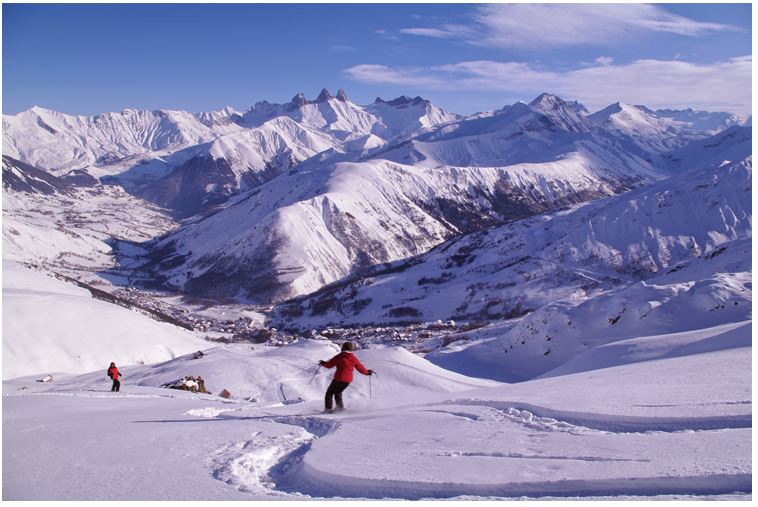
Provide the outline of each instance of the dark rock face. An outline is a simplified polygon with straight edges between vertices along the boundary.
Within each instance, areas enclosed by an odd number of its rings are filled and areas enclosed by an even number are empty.
[[[404,108],[410,105],[417,105],[428,101],[419,96],[413,98],[406,96],[401,96],[386,102],[387,104],[397,108]],[[378,102],[381,99],[377,99]]]
[[[70,194],[70,184],[42,170],[8,156],[2,155],[2,175],[3,187],[19,192],[33,193],[49,195],[57,193]]]
[[[325,102],[333,98],[334,98],[326,88],[323,88],[316,100],[317,103],[320,103]]]
[[[289,104],[289,110],[293,110],[308,104],[308,100],[305,97],[303,93],[299,93],[294,97]]]
[[[168,175],[137,190],[136,194],[162,207],[173,210],[178,216],[190,216],[225,201],[238,190],[237,178],[226,160],[209,157],[194,157]]]
[[[336,97],[338,101],[347,102],[348,100],[347,95],[343,89],[339,89]]]
[[[99,180],[91,175],[85,169],[77,169],[71,171],[60,177],[60,180],[70,185],[80,187],[93,187],[99,184]]]

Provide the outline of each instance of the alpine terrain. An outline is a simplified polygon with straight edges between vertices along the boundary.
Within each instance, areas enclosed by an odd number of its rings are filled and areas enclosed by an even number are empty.
[[[323,90],[313,99],[299,93],[288,103],[257,102],[248,109],[201,112],[132,109],[78,117],[39,107],[3,117],[3,500],[300,500],[323,499],[751,499],[752,118],[723,112],[659,109],[617,102],[595,111],[550,93],[472,115],[454,114],[421,97],[378,98],[369,105],[356,104],[344,90]],[[362,364],[344,392],[345,412],[322,413],[338,353]]]

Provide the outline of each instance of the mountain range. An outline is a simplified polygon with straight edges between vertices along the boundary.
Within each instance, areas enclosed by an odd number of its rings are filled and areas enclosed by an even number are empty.
[[[600,256],[596,238],[588,233],[562,249],[534,243],[541,234],[513,233],[543,222],[571,228],[592,208],[581,204],[613,196],[624,210],[631,191],[691,178],[671,179],[684,172],[729,170],[744,166],[750,175],[751,136],[750,117],[722,113],[658,110],[618,103],[591,114],[582,105],[545,93],[528,103],[518,102],[493,111],[464,116],[450,113],[421,98],[402,97],[361,106],[351,102],[342,89],[334,96],[324,89],[314,101],[299,93],[286,105],[260,101],[244,112],[228,108],[208,113],[127,110],[93,116],[73,116],[36,107],[13,116],[3,116],[3,183],[7,194],[34,195],[38,213],[14,197],[5,208],[4,240],[17,259],[47,261],[65,268],[84,267],[108,279],[197,297],[259,304],[286,303],[280,308],[323,315],[341,321],[462,316],[501,317],[532,311],[549,299],[514,298],[493,279],[484,284],[501,302],[463,305],[465,291],[444,289],[475,256],[480,261],[490,255],[511,266],[503,283],[512,283],[514,268],[546,273],[560,289],[555,294],[539,283],[538,292],[555,296],[573,293],[581,276],[563,267],[559,277],[543,264],[569,257],[581,264]],[[381,301],[383,297],[340,294],[333,304],[320,300],[319,291],[340,284],[371,286],[364,277],[405,264],[426,263],[442,252],[459,252],[423,269],[410,293],[435,289],[454,307],[437,307],[432,315],[372,310],[366,300]],[[614,287],[631,272],[646,274],[649,266],[668,267],[640,241],[655,215],[628,226],[630,243],[615,246],[618,272],[595,279],[597,287]],[[650,241],[683,242],[700,255],[719,246],[697,235],[687,240],[664,240],[652,233]],[[34,244],[66,244],[66,250],[24,248],[23,233],[36,237]],[[516,241],[505,254],[485,254],[499,242]],[[78,221],[69,221],[71,205],[82,211]],[[97,208],[107,200],[113,213],[98,214]],[[721,222],[702,232],[707,236],[725,228]],[[750,206],[739,202],[743,225]],[[292,304],[287,301],[311,294],[310,299]]]

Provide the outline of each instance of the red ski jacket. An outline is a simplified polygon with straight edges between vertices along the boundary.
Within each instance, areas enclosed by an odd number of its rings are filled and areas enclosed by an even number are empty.
[[[334,378],[336,381],[350,383],[353,379],[353,370],[354,368],[364,375],[368,375],[368,371],[352,353],[348,351],[344,351],[325,362],[321,365],[328,368],[336,367],[336,372]]]
[[[118,367],[110,367],[107,372],[109,377],[110,377],[114,380],[118,380],[120,374],[117,368]]]

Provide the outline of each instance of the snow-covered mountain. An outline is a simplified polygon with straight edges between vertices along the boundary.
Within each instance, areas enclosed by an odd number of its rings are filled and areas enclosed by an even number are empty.
[[[694,110],[690,108],[682,110],[662,109],[653,111],[654,115],[660,118],[668,118],[686,126],[690,131],[703,132],[711,134],[715,134],[734,126],[751,126],[751,115],[734,113],[713,112]]]
[[[603,327],[624,312],[618,298],[629,298],[636,307],[622,320],[647,313],[656,330],[667,330],[671,306],[684,306],[697,313],[726,304],[724,311],[706,314],[707,325],[719,324],[730,311],[742,319],[750,317],[750,246],[752,226],[751,190],[752,168],[750,157],[737,163],[688,171],[651,186],[562,212],[537,216],[454,239],[419,257],[376,268],[372,272],[326,287],[312,295],[281,304],[275,313],[277,324],[318,327],[330,324],[364,324],[382,322],[431,321],[439,319],[484,320],[512,319],[529,313],[514,332],[541,334],[546,323],[535,324],[553,311],[540,309],[552,303],[566,306],[561,315],[577,312],[595,317],[585,319]],[[579,329],[580,319],[567,316],[561,320]],[[597,320],[598,306],[603,304],[608,317]],[[605,329],[588,333],[605,338],[613,335]],[[573,308],[584,301],[595,301],[577,310]]]
[[[496,111],[463,118],[440,109],[420,97],[377,100],[368,106],[355,105],[341,89],[335,97],[324,89],[314,101],[299,94],[286,104],[259,103],[243,113],[230,108],[195,114],[178,111],[126,111],[89,117],[70,116],[37,108],[4,119],[4,150],[18,158],[17,166],[34,161],[72,189],[90,188],[79,202],[89,202],[99,194],[112,203],[119,184],[136,197],[126,223],[138,223],[141,209],[150,209],[147,220],[169,224],[162,209],[145,207],[142,198],[189,220],[184,227],[153,240],[146,250],[123,244],[126,265],[142,265],[141,277],[164,287],[202,296],[229,297],[264,303],[306,294],[368,267],[420,255],[451,237],[629,190],[667,177],[674,171],[740,161],[750,153],[749,129],[736,126],[705,140],[681,119],[671,119],[642,107],[617,104],[591,116],[580,104],[544,93],[528,104],[519,102]],[[58,229],[79,234],[58,220]],[[154,237],[168,228],[147,228]],[[49,215],[34,218],[38,223],[49,223]],[[43,181],[42,174],[24,177]],[[134,241],[123,234],[117,240]]]
[[[325,88],[316,100],[309,101],[300,93],[289,104],[271,104],[264,101],[241,113],[231,108],[196,114],[183,111],[149,111],[129,110],[92,116],[73,116],[36,107],[16,115],[3,117],[3,151],[7,155],[60,176],[73,170],[105,182],[123,185],[130,191],[185,216],[202,211],[242,190],[253,187],[292,168],[316,154],[325,152],[361,154],[390,140],[406,137],[437,124],[455,120],[459,117],[436,107],[425,100],[402,97],[388,102],[379,102],[363,107],[352,103],[341,89],[335,98]]]
[[[644,106],[627,104],[618,102],[587,116],[590,120],[603,127],[622,136],[629,136],[642,147],[654,153],[660,154],[683,148],[692,141],[709,137],[735,126],[745,126],[749,124],[750,117],[746,115],[685,110],[651,110]]]
[[[34,193],[49,195],[57,193],[69,194],[69,185],[60,179],[44,171],[5,155],[2,156],[2,174],[3,188],[17,192]]]
[[[328,134],[340,141],[350,141],[372,134],[384,140],[407,137],[422,129],[460,119],[460,116],[446,111],[419,97],[413,99],[403,96],[387,101],[377,98],[375,102],[366,106],[359,106],[348,99],[344,91],[340,89],[334,98],[327,89],[323,89],[315,100],[308,100],[301,92],[286,104],[274,104],[264,101],[257,103],[242,116],[245,125],[258,126],[273,118],[286,116],[299,124]]]
[[[665,117],[658,117],[651,111],[643,106],[635,106],[619,102],[588,116],[589,119],[607,129],[634,139],[637,143],[655,153],[662,153],[681,147],[696,138],[702,137],[702,133],[689,131],[681,123]]]
[[[520,103],[494,115],[450,122],[357,159],[342,160],[316,157],[301,164],[296,171],[281,175],[236,200],[211,217],[193,223],[155,244],[147,270],[149,278],[162,280],[166,286],[209,297],[236,297],[263,303],[312,292],[359,269],[423,253],[451,236],[624,191],[666,176],[631,150],[621,142],[613,141],[577,112],[576,107],[546,93],[529,105]]]
[[[73,169],[91,168],[94,176],[118,174],[130,162],[137,165],[143,155],[151,159],[168,155],[184,148],[208,142],[222,134],[239,129],[236,125],[203,124],[194,114],[183,111],[160,110],[150,111],[127,109],[120,112],[105,113],[93,116],[73,116],[35,106],[16,115],[3,115],[3,153],[58,175]]]
[[[752,154],[752,127],[733,126],[711,137],[694,141],[682,148],[667,153],[664,157],[672,170],[676,172],[693,168],[702,168],[726,165],[744,159]]]

